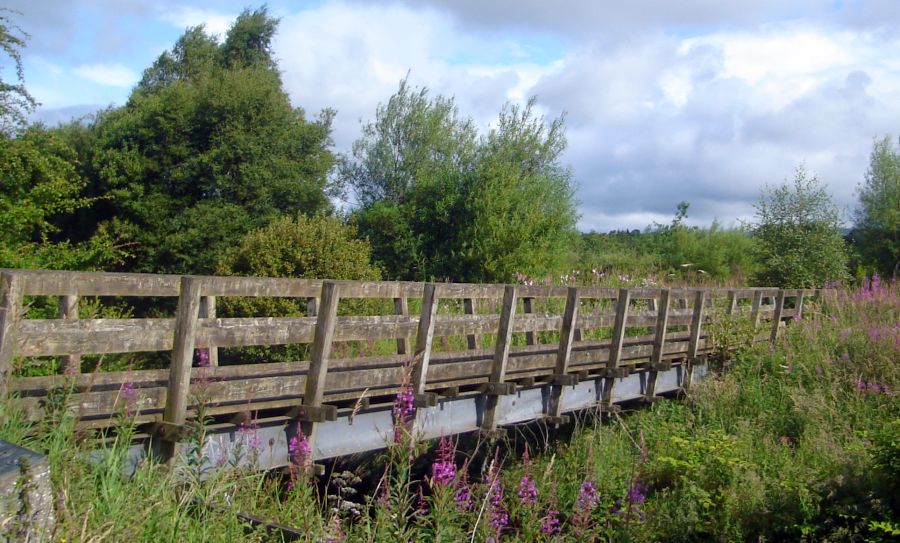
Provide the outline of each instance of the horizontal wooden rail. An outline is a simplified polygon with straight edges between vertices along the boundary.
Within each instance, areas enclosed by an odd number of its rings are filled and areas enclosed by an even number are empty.
[[[413,385],[417,404],[431,407],[437,398],[466,394],[487,395],[487,419],[478,426],[492,432],[503,417],[501,396],[532,386],[552,386],[544,415],[558,422],[566,404],[564,391],[583,379],[604,379],[607,387],[631,373],[649,371],[651,400],[658,377],[675,363],[686,368],[709,351],[707,328],[724,314],[741,315],[767,326],[757,334],[760,340],[776,337],[781,322],[799,315],[805,301],[819,290],[656,288],[616,289],[588,286],[500,285],[189,276],[0,269],[0,391],[9,392],[31,420],[40,420],[57,389],[68,390],[67,407],[78,415],[80,427],[101,428],[115,425],[123,409],[133,410],[138,424],[155,423],[164,441],[178,440],[174,429],[202,411],[223,424],[249,411],[285,418],[315,434],[320,423],[334,416],[334,408],[357,409],[372,402],[388,402],[405,383]],[[179,297],[178,314],[168,318],[78,318],[79,299],[95,296],[137,298]],[[308,316],[221,316],[229,297],[295,298]],[[241,363],[242,351],[219,350],[294,345],[305,345],[310,361]],[[103,371],[103,358],[122,353],[134,360],[156,351],[173,351],[171,358],[154,355],[155,364],[170,358],[169,368]],[[30,318],[26,310],[32,296],[59,296],[59,319]],[[339,302],[348,299],[384,300],[380,315],[348,315]],[[48,364],[48,357],[59,357],[59,375],[23,377],[17,368]],[[191,367],[191,360],[206,352],[210,367]],[[97,371],[80,373],[83,364],[96,364]],[[602,391],[604,406],[612,396],[611,389]],[[190,301],[183,298],[183,288],[189,288]]]

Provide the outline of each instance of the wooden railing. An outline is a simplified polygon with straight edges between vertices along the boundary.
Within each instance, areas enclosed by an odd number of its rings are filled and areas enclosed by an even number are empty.
[[[442,398],[475,393],[486,399],[480,427],[489,432],[497,428],[498,397],[525,387],[549,386],[550,398],[542,416],[555,423],[564,418],[559,400],[564,388],[587,378],[606,379],[599,404],[610,407],[615,380],[639,371],[647,373],[646,397],[654,399],[657,374],[677,364],[687,370],[681,386],[690,386],[690,366],[709,349],[705,327],[723,314],[741,312],[757,323],[769,322],[764,338],[775,338],[781,321],[801,315],[804,297],[819,293],[811,290],[747,289],[661,289],[353,281],[2,270],[0,280],[0,389],[33,420],[41,419],[55,389],[68,390],[68,408],[77,412],[81,428],[102,428],[114,425],[123,408],[122,385],[135,388],[140,399],[134,417],[147,434],[175,444],[186,421],[196,416],[202,400],[203,413],[224,426],[247,420],[248,414],[299,423],[312,441],[318,424],[335,419],[339,413],[388,404],[407,379],[420,407],[434,406]],[[174,316],[159,318],[79,319],[79,304],[85,297],[152,298],[178,297]],[[224,297],[295,298],[307,303],[307,317],[216,317],[216,302]],[[308,361],[219,365],[219,348],[307,344]],[[168,368],[104,372],[102,362],[93,371],[81,373],[83,356],[170,351]],[[384,342],[389,339],[393,355],[337,357],[334,347],[344,342]],[[341,299],[382,299],[392,314],[347,316],[338,311]],[[26,304],[36,296],[59,297],[59,319],[28,319]],[[28,364],[46,362],[48,357],[60,357],[60,375],[26,377]],[[208,350],[210,367],[195,367],[195,350]],[[411,316],[410,305],[420,310]],[[405,375],[404,362],[412,368]]]

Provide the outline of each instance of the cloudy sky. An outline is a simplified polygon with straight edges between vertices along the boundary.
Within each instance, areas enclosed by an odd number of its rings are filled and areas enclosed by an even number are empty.
[[[783,182],[801,162],[824,182],[848,218],[866,169],[873,138],[900,133],[900,0],[592,0],[550,2],[546,0],[428,0],[386,1],[318,0],[307,2],[269,1],[269,11],[282,18],[274,48],[291,101],[311,113],[330,106],[338,111],[333,133],[337,152],[346,152],[378,105],[396,90],[399,80],[408,72],[412,83],[455,98],[461,111],[486,128],[506,101],[521,102],[534,95],[542,112],[550,118],[565,113],[569,145],[564,158],[577,179],[581,229],[642,228],[653,222],[669,222],[679,201],[690,201],[691,223],[708,225],[714,218],[729,226],[753,217],[753,204],[765,185]],[[23,14],[15,19],[32,37],[24,54],[26,85],[42,104],[35,117],[50,123],[112,104],[122,104],[142,71],[189,26],[204,24],[209,32],[222,35],[246,3],[202,0],[142,2],[135,0],[13,0],[4,3]]]

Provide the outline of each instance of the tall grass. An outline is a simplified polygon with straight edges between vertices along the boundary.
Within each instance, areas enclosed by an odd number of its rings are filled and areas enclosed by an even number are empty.
[[[447,437],[430,453],[409,434],[410,404],[400,397],[395,408],[396,430],[374,473],[334,472],[321,481],[308,475],[306,458],[298,453],[289,477],[256,473],[241,462],[224,462],[215,477],[203,479],[191,466],[173,471],[144,460],[130,476],[125,474],[127,444],[134,429],[124,411],[118,433],[93,453],[90,437],[74,431],[74,421],[64,409],[40,424],[26,424],[22,416],[6,407],[0,418],[0,437],[43,451],[50,460],[59,523],[54,538],[60,541],[278,541],[281,536],[246,524],[233,512],[242,511],[303,530],[309,541],[742,541],[774,540],[887,541],[900,536],[900,376],[900,285],[874,282],[856,291],[830,291],[818,305],[807,303],[805,320],[791,323],[777,343],[747,350],[725,370],[697,384],[682,401],[668,401],[600,423],[599,417],[585,418],[573,433],[555,441],[551,432],[527,448],[480,443],[475,454]]]

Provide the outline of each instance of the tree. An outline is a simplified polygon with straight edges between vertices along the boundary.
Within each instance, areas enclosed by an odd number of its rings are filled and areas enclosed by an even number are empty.
[[[840,232],[841,223],[838,210],[816,177],[809,174],[802,166],[797,168],[793,182],[767,188],[756,205],[756,218],[753,228],[753,237],[756,242],[756,250],[762,269],[757,276],[757,281],[761,284],[791,288],[804,288],[822,286],[825,281],[843,279],[847,274],[847,248]]]
[[[123,255],[120,243],[111,236],[106,228],[101,228],[90,238],[81,243],[72,243],[59,235],[60,229],[58,223],[61,217],[82,209],[88,209],[94,201],[82,195],[85,183],[77,173],[75,152],[62,139],[38,126],[27,128],[13,139],[0,139],[0,267],[21,268],[88,269],[100,269],[120,261]]]
[[[82,229],[87,221],[109,222],[110,228],[134,241],[133,257],[124,268],[130,271],[186,273],[212,273],[221,255],[246,233],[262,227],[283,214],[326,212],[330,210],[328,173],[334,163],[330,135],[333,112],[327,109],[314,121],[307,120],[304,110],[292,108],[271,55],[271,41],[278,23],[264,8],[241,13],[220,45],[200,27],[187,30],[171,51],[164,52],[144,74],[125,106],[102,113],[90,128],[92,141],[82,161],[90,195],[102,199],[91,213],[76,220]]]
[[[27,125],[27,117],[37,104],[24,85],[24,73],[21,58],[21,51],[29,37],[27,33],[23,32],[10,18],[8,14],[16,12],[5,8],[0,8],[0,49],[12,60],[17,83],[11,83],[0,77],[0,134],[6,137],[10,137]],[[6,68],[0,63],[0,73]]]
[[[363,135],[354,145],[353,155],[342,160],[340,179],[354,190],[359,206],[352,215],[362,234],[370,238],[377,256],[392,277],[415,279],[439,278],[461,281],[512,281],[515,272],[543,274],[560,266],[568,256],[576,219],[570,170],[559,165],[559,157],[565,146],[563,118],[547,122],[535,114],[533,100],[524,106],[505,106],[494,129],[479,137],[472,121],[460,116],[452,98],[430,97],[426,89],[413,90],[404,79],[395,95],[377,109],[375,121],[364,126]]]
[[[856,247],[867,267],[873,268],[885,276],[897,276],[900,272],[900,149],[895,149],[889,137],[875,141],[870,158],[870,164],[863,183],[858,189],[859,205],[855,212],[855,226],[852,236],[856,242]]]

